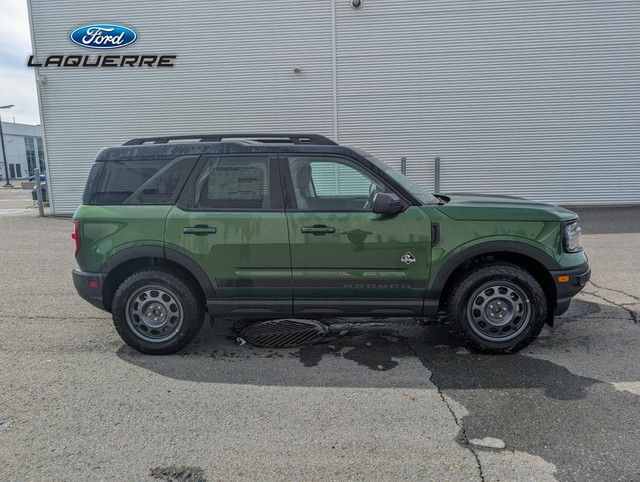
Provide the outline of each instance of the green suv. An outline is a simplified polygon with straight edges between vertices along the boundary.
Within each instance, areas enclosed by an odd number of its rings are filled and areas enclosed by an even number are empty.
[[[434,317],[445,311],[450,324],[471,348],[489,353],[513,352],[529,344],[554,317],[567,311],[571,300],[589,280],[590,270],[579,242],[580,233],[575,212],[514,197],[471,194],[431,194],[400,173],[360,149],[343,147],[320,135],[238,134],[134,139],[119,147],[101,149],[91,170],[80,207],[74,215],[77,267],[72,276],[79,295],[94,305],[111,313],[117,330],[126,343],[145,354],[168,354],[183,348],[198,334],[205,316],[256,318],[371,317]]]

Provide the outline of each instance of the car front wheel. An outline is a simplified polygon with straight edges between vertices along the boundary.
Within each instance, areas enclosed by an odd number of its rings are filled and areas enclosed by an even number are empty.
[[[529,272],[518,266],[506,263],[495,263],[478,267],[457,282],[450,296],[448,306],[449,322],[455,330],[466,342],[470,347],[479,351],[494,353],[516,352],[531,343],[539,334],[545,323],[547,315],[547,302],[545,294],[539,283]]]

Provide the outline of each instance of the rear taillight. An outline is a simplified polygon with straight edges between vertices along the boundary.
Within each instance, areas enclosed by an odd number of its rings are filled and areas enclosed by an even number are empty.
[[[74,231],[71,235],[71,238],[74,239],[76,244],[74,256],[78,256],[77,255],[81,247],[81,239],[80,222],[76,220],[73,221],[74,227]]]

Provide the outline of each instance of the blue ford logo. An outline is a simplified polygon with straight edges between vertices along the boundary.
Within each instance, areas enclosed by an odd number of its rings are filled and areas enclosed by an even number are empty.
[[[132,44],[137,38],[136,32],[132,29],[125,26],[114,24],[91,24],[76,28],[70,34],[70,39],[76,44],[84,47],[98,49],[111,49],[123,47]]]

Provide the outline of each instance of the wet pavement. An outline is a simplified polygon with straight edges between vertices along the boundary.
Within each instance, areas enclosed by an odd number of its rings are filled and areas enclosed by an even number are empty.
[[[35,217],[32,212],[0,216],[0,251],[4,267],[0,280],[0,378],[4,386],[0,393],[0,479],[210,480],[227,479],[592,480],[640,480],[640,299],[638,247],[640,243],[640,208],[614,210],[596,209],[581,211],[585,245],[593,270],[593,279],[553,328],[545,328],[537,341],[519,353],[500,356],[479,354],[465,349],[446,324],[426,324],[414,319],[358,320],[324,319],[330,333],[319,345],[292,349],[270,349],[236,345],[235,340],[247,321],[222,319],[206,324],[197,339],[180,354],[161,357],[141,355],[120,342],[108,316],[75,296],[69,273],[73,263],[69,220]],[[504,443],[504,449],[484,447],[480,440],[488,437]]]

